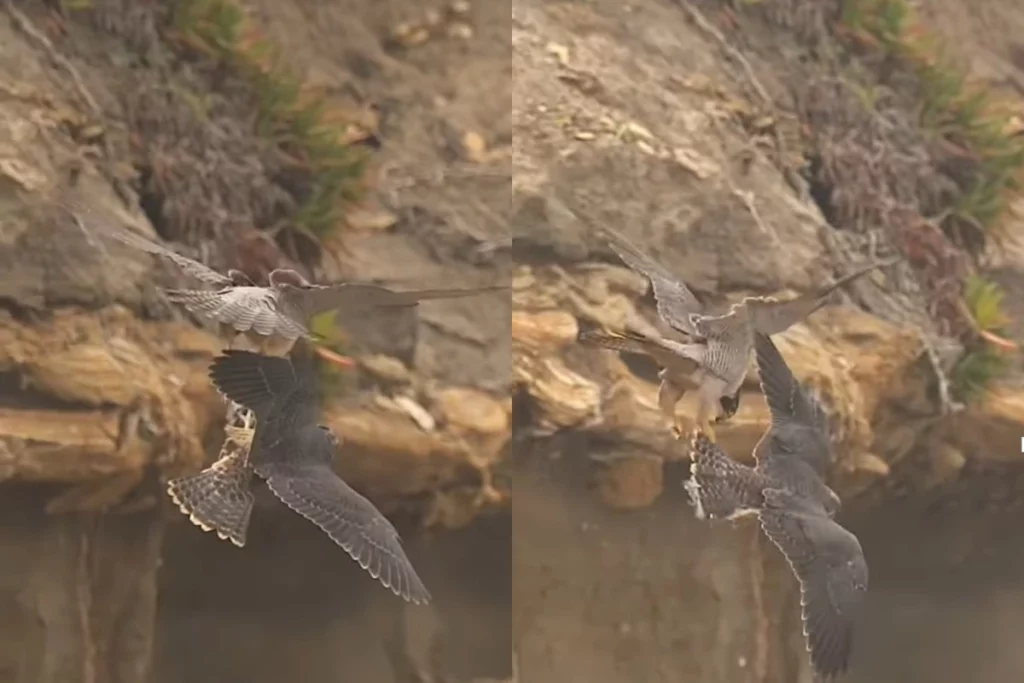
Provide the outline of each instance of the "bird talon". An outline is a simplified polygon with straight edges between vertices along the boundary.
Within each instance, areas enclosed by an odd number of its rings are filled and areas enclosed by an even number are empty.
[[[704,426],[703,430],[697,430],[703,432],[712,443],[714,443],[717,441],[716,436],[713,425],[710,421]]]

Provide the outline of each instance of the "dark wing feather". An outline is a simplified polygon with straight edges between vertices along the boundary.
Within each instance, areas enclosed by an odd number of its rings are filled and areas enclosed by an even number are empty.
[[[856,617],[867,589],[868,573],[861,545],[855,536],[822,513],[800,505],[790,495],[778,490],[765,491],[766,505],[758,515],[764,532],[785,556],[800,584],[804,632],[813,667],[819,676],[827,679],[841,675],[849,666]]]
[[[418,604],[430,602],[430,595],[404,552],[398,534],[392,525],[371,503],[336,476],[328,464],[307,464],[268,463],[256,467],[257,474],[265,479],[272,492],[290,508],[318,526],[376,579],[400,597]]]
[[[341,309],[348,315],[378,307],[412,307],[424,300],[467,297],[490,291],[504,290],[508,287],[499,286],[459,289],[431,289],[404,291],[395,291],[379,285],[360,283],[338,283],[327,285],[313,285],[305,287],[298,287],[288,284],[280,284],[279,291],[287,308],[299,311],[307,318],[332,310]]]
[[[609,245],[629,268],[647,277],[651,284],[657,304],[658,315],[676,329],[688,335],[698,335],[689,317],[692,314],[699,314],[703,311],[701,304],[683,282],[674,277],[668,270],[635,247],[626,237],[606,226],[603,230],[607,235]]]
[[[257,435],[254,442],[260,442],[259,432],[273,424],[275,432],[300,429],[304,426],[315,424],[318,417],[317,395],[314,375],[310,368],[297,365],[287,358],[268,356],[243,350],[227,350],[213,360],[209,369],[209,375],[217,389],[231,400],[252,410],[257,419]]]
[[[127,245],[170,260],[185,273],[201,281],[220,287],[229,286],[233,283],[230,278],[192,259],[181,255],[166,247],[127,230],[120,229],[110,232],[109,236]]]
[[[750,310],[754,329],[766,335],[772,335],[781,333],[808,317],[826,304],[836,290],[876,269],[891,266],[902,259],[895,258],[884,261],[877,261],[861,268],[820,289],[789,300],[779,300],[772,298],[750,299],[747,304]]]
[[[796,379],[787,363],[772,340],[764,334],[755,333],[754,345],[760,385],[767,401],[773,424],[795,423],[827,434],[829,428],[827,416],[822,405],[810,395]]]
[[[754,344],[760,384],[771,414],[771,424],[755,447],[754,454],[762,471],[780,474],[784,470],[793,474],[793,458],[798,458],[811,467],[818,478],[824,478],[831,463],[832,453],[830,445],[828,417],[822,405],[797,381],[788,365],[770,338],[755,332]]]

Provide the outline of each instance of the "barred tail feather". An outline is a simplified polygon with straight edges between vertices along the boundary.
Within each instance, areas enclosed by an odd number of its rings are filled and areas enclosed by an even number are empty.
[[[195,524],[205,531],[215,531],[221,540],[227,540],[240,547],[245,545],[246,535],[254,502],[251,486],[252,471],[245,461],[246,455],[245,451],[228,454],[198,474],[169,480],[167,486],[168,494],[181,511]]]
[[[637,354],[647,355],[659,347],[646,338],[637,335],[618,333],[608,333],[594,330],[582,332],[578,335],[577,341],[583,346],[601,348]]]
[[[763,505],[763,477],[752,468],[732,460],[703,433],[698,433],[691,443],[692,452],[691,477],[684,485],[699,519],[732,519],[755,512]]]

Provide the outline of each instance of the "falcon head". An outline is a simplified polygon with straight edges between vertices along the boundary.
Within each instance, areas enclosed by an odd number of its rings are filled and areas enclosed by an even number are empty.
[[[254,282],[243,272],[237,269],[229,269],[226,276],[230,279],[232,286],[237,287],[254,286]]]
[[[724,396],[719,399],[719,403],[721,411],[713,420],[714,424],[719,424],[733,417],[738,410],[740,399],[740,389],[733,396]]]
[[[308,287],[312,284],[299,273],[293,269],[279,268],[270,272],[268,276],[268,281],[271,287],[275,287],[281,285],[290,285],[296,287]]]
[[[325,436],[332,445],[332,446],[337,447],[339,444],[339,440],[329,427],[318,423],[317,427],[323,431]]]

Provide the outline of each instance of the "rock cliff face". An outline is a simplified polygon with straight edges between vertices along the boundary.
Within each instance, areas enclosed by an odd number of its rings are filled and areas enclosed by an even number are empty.
[[[718,4],[702,2],[703,16],[672,0],[560,2],[473,3],[431,7],[405,0],[246,1],[249,14],[310,83],[324,89],[383,140],[368,173],[373,191],[326,244],[317,277],[467,285],[511,282],[513,294],[422,306],[417,316],[340,323],[360,370],[326,400],[325,419],[344,440],[338,471],[394,518],[436,602],[429,608],[407,608],[377,586],[315,529],[261,494],[247,546],[240,550],[198,530],[167,503],[162,481],[204,466],[219,445],[223,407],[204,375],[218,342],[174,311],[156,290],[172,278],[143,255],[97,242],[52,201],[72,191],[96,222],[114,221],[199,246],[205,231],[229,235],[203,256],[220,265],[239,258],[256,275],[291,256],[267,235],[277,211],[302,193],[281,180],[279,155],[252,126],[251,95],[229,75],[211,73],[173,51],[161,36],[163,5],[94,0],[89,7],[56,12],[47,2],[7,3],[0,26],[0,257],[0,509],[0,681],[18,683],[152,683],[305,680],[486,682],[510,680],[514,656],[519,681],[762,683],[809,681],[799,630],[797,587],[780,557],[751,524],[697,523],[680,491],[688,463],[656,407],[652,367],[573,345],[580,326],[645,329],[655,323],[645,284],[592,239],[595,226],[612,224],[680,273],[709,301],[823,284],[868,258],[869,245],[835,229],[752,131],[790,126],[764,120],[750,78],[784,92],[793,45],[754,14],[739,18],[736,41],[716,30]],[[1019,625],[1019,531],[1005,521],[1021,499],[1019,435],[1024,434],[1024,392],[1009,380],[961,413],[942,415],[936,381],[905,264],[860,282],[840,301],[777,339],[796,373],[821,390],[833,415],[838,455],[832,478],[872,565],[871,599],[854,681],[1006,681],[1020,671],[1014,648],[993,645]],[[993,19],[1008,27],[1024,13],[999,0],[951,27],[962,3],[946,0],[929,10],[939,29],[964,31],[999,78],[1018,78],[1014,40],[980,41]],[[744,458],[765,427],[766,409],[751,372],[739,414],[718,432],[729,453]],[[1024,282],[1024,257],[1002,254],[1000,282]],[[746,65],[729,46],[735,41],[751,56]]]
[[[573,342],[580,327],[647,330],[656,324],[646,284],[591,238],[595,226],[610,224],[680,274],[712,305],[746,294],[804,289],[827,282],[869,258],[867,248],[828,223],[814,202],[791,182],[787,167],[749,126],[750,118],[767,117],[761,125],[785,130],[784,113],[764,109],[758,86],[783,102],[808,64],[783,28],[769,24],[762,14],[793,12],[798,3],[774,3],[736,15],[718,3],[649,3],[521,3],[513,11],[513,56],[516,66],[513,227],[519,260],[513,281],[513,372],[531,439],[515,459],[514,599],[517,646],[524,680],[761,682],[811,681],[800,636],[797,587],[781,559],[752,523],[709,525],[695,521],[679,487],[688,466],[657,407],[654,368],[618,354],[581,349]],[[906,284],[915,275],[903,264],[847,288],[853,301],[830,306],[777,339],[795,372],[820,391],[832,412],[837,454],[831,481],[845,501],[844,521],[860,533],[872,571],[871,603],[852,681],[997,680],[1020,665],[1009,651],[981,664],[969,646],[952,645],[967,617],[983,632],[972,640],[998,637],[999,616],[984,605],[1008,589],[1006,578],[993,578],[981,556],[1021,567],[1000,548],[1015,538],[997,519],[1019,505],[1021,389],[1010,379],[962,412],[944,415],[930,354],[933,326]],[[767,411],[751,371],[738,415],[717,430],[722,444],[735,457],[747,457],[766,425]],[[911,631],[947,644],[939,664],[911,653],[918,638]],[[1009,274],[1023,265],[1012,249],[1001,257]]]

